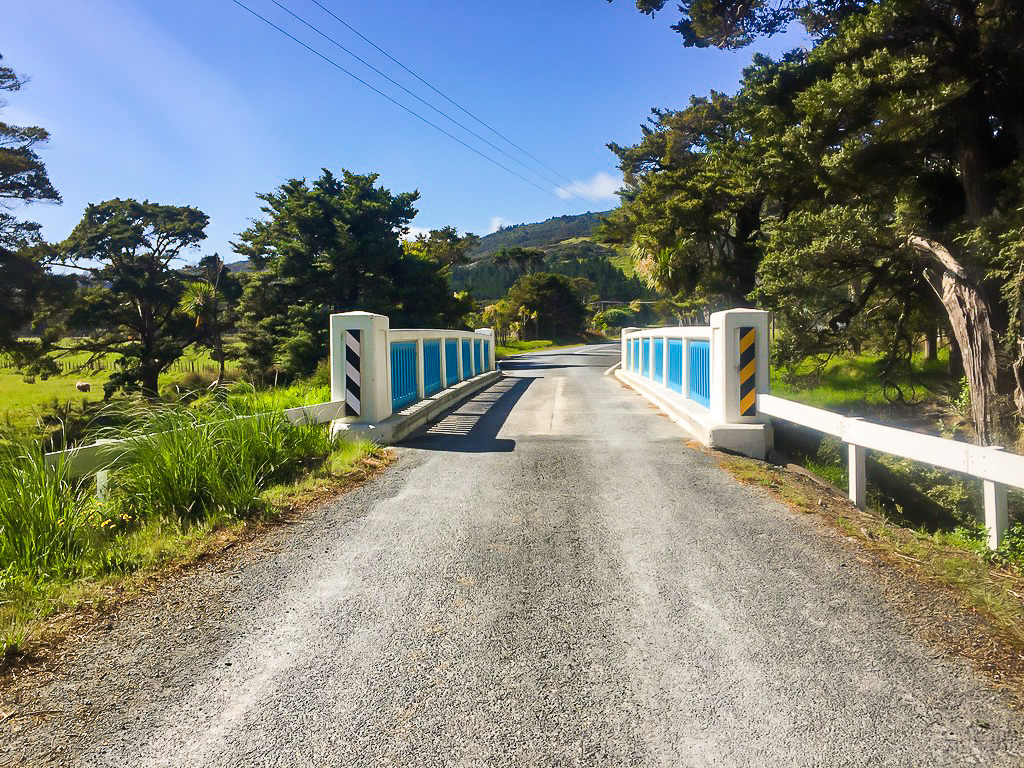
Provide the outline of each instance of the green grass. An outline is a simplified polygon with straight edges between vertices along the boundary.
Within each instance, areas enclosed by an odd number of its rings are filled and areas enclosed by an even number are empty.
[[[287,488],[313,477],[334,482],[347,476],[361,460],[379,450],[371,443],[331,439],[326,425],[291,426],[279,412],[279,406],[318,400],[322,393],[308,388],[267,394],[242,389],[221,400],[211,399],[188,405],[138,408],[128,426],[109,437],[138,437],[125,465],[111,472],[108,498],[96,500],[92,479],[71,479],[64,466],[48,472],[35,445],[6,443],[0,450],[0,639],[7,652],[23,643],[33,621],[70,601],[87,586],[124,580],[201,545],[211,532],[274,516],[272,500],[287,494]]]
[[[771,385],[773,394],[818,407],[834,409],[846,409],[859,405],[885,405],[889,403],[886,393],[895,398],[896,390],[891,387],[887,390],[880,381],[881,357],[864,353],[859,356],[834,357],[822,363],[813,359],[805,360],[791,370],[775,367],[772,371]],[[898,376],[895,381],[908,401],[934,399],[936,391],[942,391],[955,385],[948,373],[948,352],[943,349],[939,359],[930,361],[920,357],[914,359],[914,381],[907,375]]]

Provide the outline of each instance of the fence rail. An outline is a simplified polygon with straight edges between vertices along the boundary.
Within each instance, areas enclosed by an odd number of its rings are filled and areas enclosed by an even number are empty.
[[[767,394],[757,396],[757,407],[762,413],[837,437],[848,445],[849,483],[849,498],[862,509],[866,504],[866,485],[865,450],[875,450],[976,477],[984,482],[985,517],[989,546],[994,549],[1000,546],[1008,526],[1006,486],[1024,489],[1024,456],[1005,452],[1001,448],[978,446],[879,424],[817,408]]]

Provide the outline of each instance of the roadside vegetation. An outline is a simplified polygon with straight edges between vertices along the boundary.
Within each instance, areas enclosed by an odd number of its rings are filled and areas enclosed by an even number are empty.
[[[97,499],[94,477],[73,478],[66,463],[48,469],[36,444],[9,442],[0,446],[0,638],[8,655],[23,645],[34,620],[74,603],[77,595],[95,585],[115,583],[183,557],[212,533],[275,519],[290,490],[306,487],[312,479],[330,482],[336,489],[353,468],[381,453],[373,443],[331,438],[325,425],[292,426],[280,413],[283,408],[326,399],[322,388],[298,387],[265,393],[239,386],[222,392],[209,393],[189,403],[147,404],[119,414],[124,423],[116,429],[100,429],[95,435],[136,440],[124,464],[111,472],[106,499]]]

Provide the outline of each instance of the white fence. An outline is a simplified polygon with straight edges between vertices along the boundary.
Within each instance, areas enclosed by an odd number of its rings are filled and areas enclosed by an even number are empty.
[[[983,447],[887,426],[809,406],[767,394],[760,394],[757,399],[758,408],[762,413],[837,437],[848,445],[849,483],[849,497],[859,507],[864,508],[866,500],[865,450],[871,449],[969,475],[981,479],[984,485],[985,524],[988,529],[988,542],[991,549],[999,548],[1007,529],[1007,486],[1024,489],[1024,456],[1008,453],[997,447]]]

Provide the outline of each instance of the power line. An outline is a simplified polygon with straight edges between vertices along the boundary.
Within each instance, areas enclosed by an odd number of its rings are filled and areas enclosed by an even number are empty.
[[[589,193],[576,182],[571,180],[530,153],[445,94],[395,58],[319,2],[319,0],[310,0],[316,5],[333,18],[394,63],[416,79],[481,125],[561,179],[580,190],[592,203],[597,203],[598,199]],[[562,189],[580,199],[578,195],[559,185]]]
[[[346,53],[407,94],[493,149],[524,168],[529,172],[533,173],[559,188],[565,189],[560,183],[539,172],[449,115],[393,79],[373,65],[352,51],[311,23],[294,12],[277,0],[270,0],[273,4],[316,33]],[[582,202],[593,203],[597,200],[587,200],[569,190],[565,191]]]
[[[328,57],[300,40],[238,0],[230,0],[234,3],[307,50],[395,105],[476,154],[502,169],[534,187],[564,202],[569,202],[482,152],[381,91]]]

